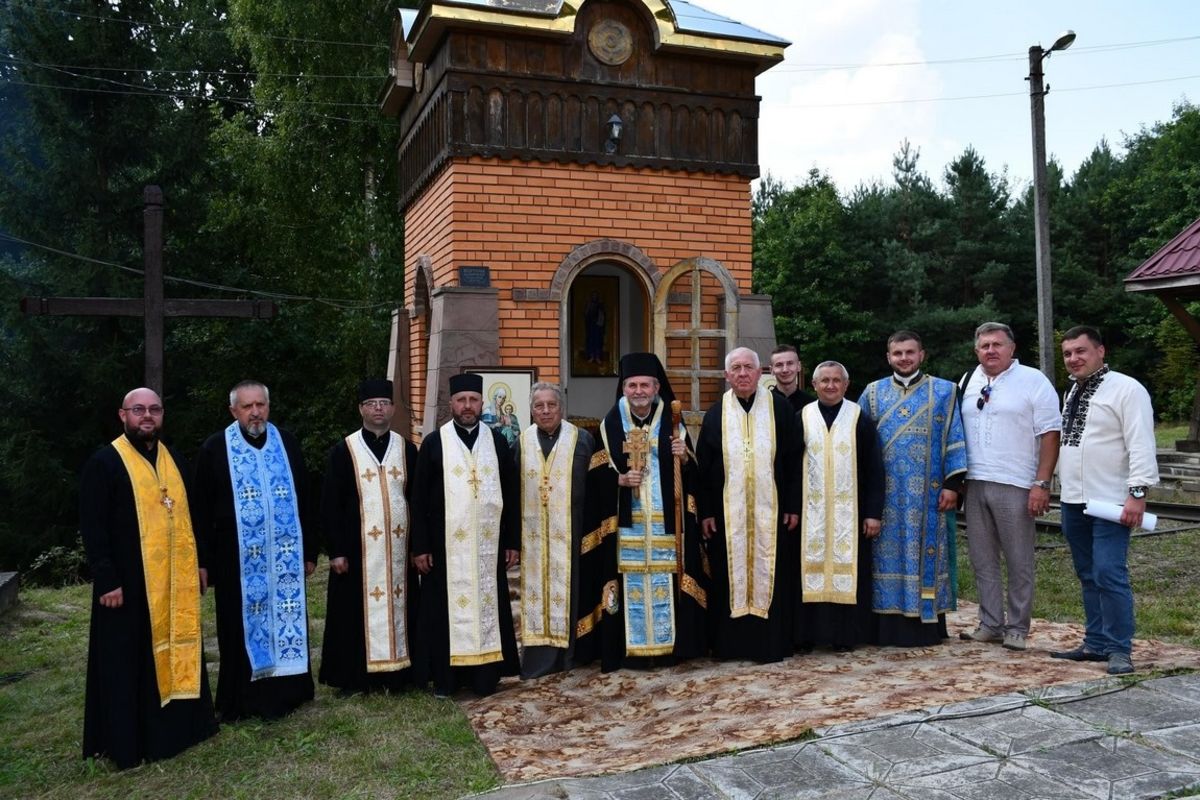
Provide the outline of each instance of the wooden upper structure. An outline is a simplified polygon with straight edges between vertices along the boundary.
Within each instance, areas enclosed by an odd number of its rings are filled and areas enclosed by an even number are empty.
[[[578,164],[602,164],[758,177],[758,105],[754,77],[782,60],[787,41],[706,11],[683,0],[586,0],[573,4],[562,0],[431,0],[418,11],[399,11],[393,27],[389,78],[380,98],[383,111],[401,121],[398,153],[402,208],[406,208],[448,159],[467,156]],[[614,115],[622,121],[618,146],[606,147]]]

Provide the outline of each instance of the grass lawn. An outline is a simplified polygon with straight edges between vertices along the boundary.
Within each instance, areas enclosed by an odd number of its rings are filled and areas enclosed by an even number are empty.
[[[1158,639],[1200,648],[1200,622],[1195,609],[1200,608],[1200,583],[1195,577],[1200,566],[1200,528],[1175,533],[1131,538],[1129,565],[1135,600],[1136,637]],[[1040,548],[1036,551],[1036,582],[1033,616],[1049,620],[1082,622],[1083,616],[1079,582],[1074,573],[1069,551],[1061,535],[1040,534],[1039,545],[1065,545],[1060,547]],[[960,533],[958,543],[960,596],[971,601],[978,601],[964,535]]]
[[[1156,443],[1159,448],[1174,448],[1176,441],[1187,438],[1189,431],[1189,423],[1185,421],[1177,423],[1161,423],[1155,426],[1155,431]]]
[[[316,700],[283,720],[269,723],[246,721],[222,726],[220,734],[172,759],[118,773],[106,762],[83,761],[80,754],[91,586],[56,589],[22,589],[19,605],[0,619],[0,798],[294,798],[450,798],[487,789],[500,783],[497,772],[457,705],[425,693],[342,697],[318,684]],[[312,654],[317,660],[324,623],[325,573],[323,565],[309,582]],[[211,686],[216,689],[216,644],[211,592],[205,599],[204,619]]]

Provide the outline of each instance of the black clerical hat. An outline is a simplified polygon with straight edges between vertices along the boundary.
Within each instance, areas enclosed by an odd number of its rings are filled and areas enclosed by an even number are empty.
[[[638,376],[648,376],[657,379],[659,383],[659,396],[666,404],[676,399],[664,368],[657,355],[650,352],[636,352],[624,355],[620,360],[619,371],[619,378],[616,391],[616,395],[619,399],[623,394],[624,383],[628,378]]]
[[[458,393],[468,391],[477,393],[482,395],[483,391],[483,381],[482,376],[472,373],[460,373],[462,374],[452,375],[449,380],[449,392],[452,397]]]
[[[392,381],[384,379],[366,379],[359,384],[358,391],[358,402],[361,403],[369,399],[381,398],[385,398],[389,400],[393,399],[393,385]]]

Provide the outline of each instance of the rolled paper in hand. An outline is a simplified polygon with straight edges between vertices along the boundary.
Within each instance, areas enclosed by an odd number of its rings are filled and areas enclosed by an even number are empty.
[[[1100,501],[1091,501],[1085,506],[1084,513],[1094,517],[1118,523],[1123,512],[1124,504]],[[1157,524],[1157,515],[1147,511],[1143,515],[1143,521],[1139,527],[1147,531],[1153,531]]]

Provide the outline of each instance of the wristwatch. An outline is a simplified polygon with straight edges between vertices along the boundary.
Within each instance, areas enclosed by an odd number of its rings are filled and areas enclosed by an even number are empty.
[[[1049,491],[1051,487],[1051,482],[1048,480],[1036,480],[1031,483],[1031,488],[1040,488]]]
[[[1143,499],[1147,496],[1148,487],[1144,486],[1131,486],[1128,490],[1129,496],[1135,499]]]

